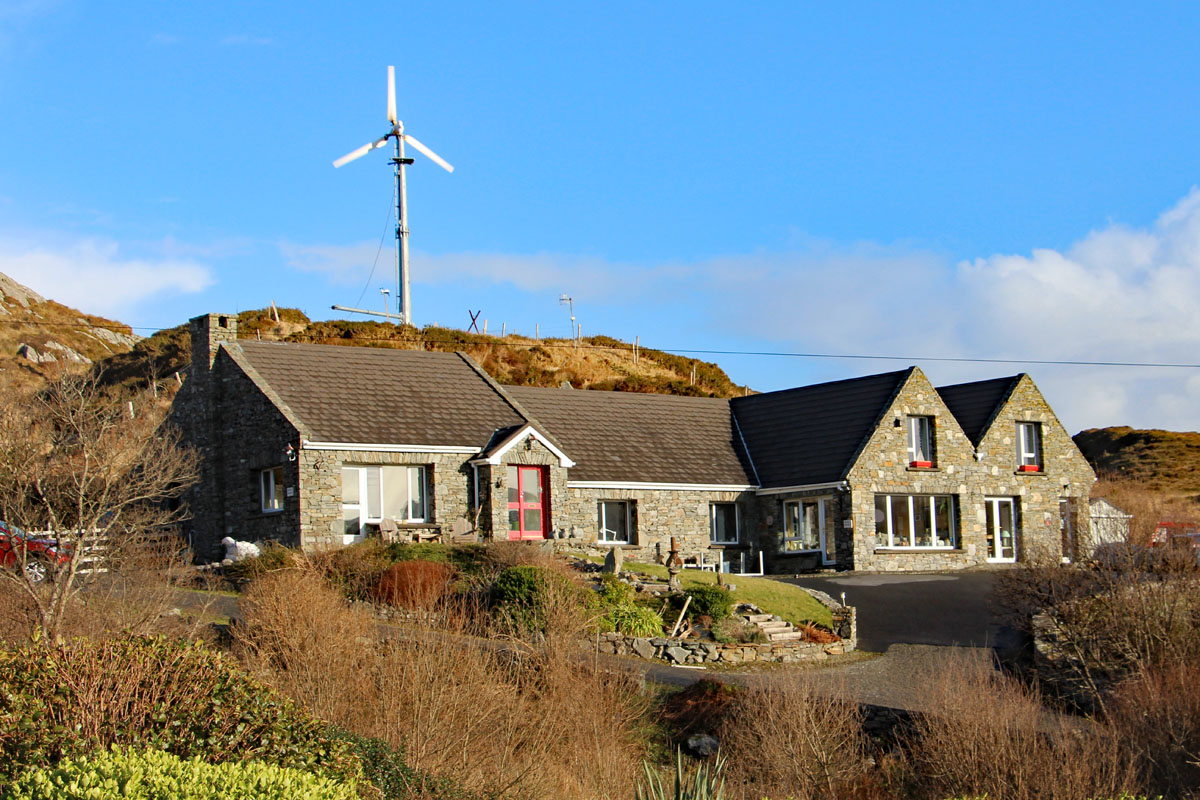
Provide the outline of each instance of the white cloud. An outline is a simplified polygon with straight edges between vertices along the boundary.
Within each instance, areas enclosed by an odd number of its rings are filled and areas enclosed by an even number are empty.
[[[1087,234],[1066,250],[1037,249],[1028,255],[997,254],[956,264],[942,253],[901,245],[855,244],[846,247],[804,238],[793,251],[724,256],[693,263],[636,264],[560,254],[414,253],[413,282],[431,284],[506,284],[527,292],[566,291],[596,306],[652,305],[662,317],[699,313],[732,341],[768,341],[787,351],[920,357],[1181,363],[1200,363],[1200,190],[1193,190],[1146,230],[1114,224]],[[1197,370],[1061,366],[1029,364],[953,364],[928,360],[923,366],[938,385],[1029,371],[1070,430],[1121,424],[1182,430],[1200,430],[1200,375]],[[351,283],[365,281],[379,244],[365,243],[346,247],[281,245],[292,266]],[[832,361],[819,369],[831,378],[897,368],[897,362]],[[391,269],[390,242],[376,269]]]
[[[204,264],[187,258],[146,258],[123,255],[116,241],[96,238],[68,241],[35,241],[0,237],[0,271],[44,296],[82,311],[120,319],[144,303],[163,295],[198,292],[213,284],[211,269]]]

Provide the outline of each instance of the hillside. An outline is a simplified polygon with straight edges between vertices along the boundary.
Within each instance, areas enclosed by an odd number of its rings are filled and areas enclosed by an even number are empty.
[[[603,336],[587,337],[576,343],[568,339],[538,339],[515,335],[497,337],[432,326],[421,329],[378,322],[337,320],[313,322],[297,309],[278,309],[278,322],[267,308],[239,313],[239,337],[282,341],[467,353],[502,384],[552,387],[567,384],[577,388],[724,397],[746,394],[750,389],[734,384],[718,365],[643,347],[635,355],[633,345]],[[167,391],[177,384],[175,374],[185,375],[190,359],[190,338],[185,324],[138,341],[128,352],[117,354],[98,365],[107,384],[133,387],[153,379]]]
[[[0,374],[7,385],[29,386],[38,383],[50,373],[65,366],[86,366],[128,351],[138,340],[129,327],[118,322],[80,312],[43,297],[5,275],[0,274]]]
[[[1137,481],[1154,490],[1179,494],[1200,494],[1200,432],[1175,432],[1160,430],[1140,430],[1127,427],[1112,427],[1100,429],[1087,429],[1075,435],[1074,440],[1100,477]]]

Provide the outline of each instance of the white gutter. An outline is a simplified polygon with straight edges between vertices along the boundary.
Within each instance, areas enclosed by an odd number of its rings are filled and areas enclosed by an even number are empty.
[[[835,489],[842,491],[849,491],[849,485],[847,481],[838,481],[832,482],[784,487],[775,487],[757,490],[756,494],[760,496],[782,494],[805,491],[811,491]]]
[[[386,452],[399,452],[445,454],[475,454],[479,452],[479,448],[475,446],[389,444],[378,443],[318,442],[301,440],[301,449],[318,450],[332,450]]]
[[[757,488],[752,485],[694,484],[641,482],[589,481],[568,481],[567,488],[592,489],[652,490],[701,491],[748,491]]]

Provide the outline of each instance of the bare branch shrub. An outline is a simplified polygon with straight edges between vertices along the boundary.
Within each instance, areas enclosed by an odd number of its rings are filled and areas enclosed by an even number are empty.
[[[0,513],[7,522],[41,534],[66,558],[63,564],[49,563],[49,578],[38,584],[23,569],[29,559],[41,557],[27,547],[18,548],[18,570],[4,572],[5,579],[14,580],[35,610],[33,622],[49,639],[61,640],[67,618],[78,610],[86,567],[98,565],[89,560],[100,554],[109,575],[110,598],[137,585],[162,566],[160,543],[171,538],[172,526],[185,512],[173,503],[196,476],[195,457],[179,444],[177,433],[162,426],[165,408],[146,395],[124,400],[106,393],[94,377],[64,372],[52,378],[45,387],[26,396],[12,390],[0,397]],[[135,612],[134,628],[163,609],[159,602]],[[119,579],[121,565],[127,565],[130,580]],[[107,603],[110,611],[119,603]]]
[[[1193,662],[1179,662],[1150,668],[1139,677],[1124,684],[1117,690],[1109,706],[1107,721],[1136,759],[1143,775],[1142,790],[1168,797],[1194,796],[1200,786],[1200,668]]]
[[[730,787],[740,786],[748,797],[792,797],[798,800],[848,798],[867,775],[867,740],[862,731],[862,714],[857,705],[838,700],[838,692],[812,685],[801,672],[774,673],[763,685],[737,693],[717,731],[726,760],[726,772]]]
[[[1076,721],[1074,725],[1044,711],[1037,695],[1013,679],[995,671],[987,658],[961,656],[945,660],[932,674],[917,676],[929,689],[927,700],[933,710],[916,718],[906,745],[915,778],[927,798],[987,796],[1009,800],[1076,800],[1093,797],[1113,797],[1138,787],[1132,758],[1113,731],[1105,726]]]
[[[1103,706],[1105,693],[1118,682],[1153,665],[1200,659],[1200,574],[1193,560],[1183,554],[1130,549],[1114,555],[1104,566],[1094,567],[1057,563],[1052,559],[1033,560],[1000,574],[997,584],[997,601],[1012,625],[1033,635],[1035,619],[1039,626],[1038,635],[1052,643],[1053,668],[1038,677],[1086,708]]]
[[[311,569],[271,574],[253,583],[247,594],[245,628],[237,631],[238,651],[257,674],[322,717],[361,735],[379,738],[404,750],[407,763],[419,771],[454,780],[468,790],[499,797],[631,797],[641,752],[637,731],[647,703],[633,679],[604,672],[582,659],[573,616],[552,601],[546,618],[552,622],[536,641],[481,639],[480,614],[464,598],[409,622],[378,625],[348,602]]]

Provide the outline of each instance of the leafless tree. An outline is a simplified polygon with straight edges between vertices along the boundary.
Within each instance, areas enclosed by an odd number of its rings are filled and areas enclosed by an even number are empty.
[[[142,581],[121,583],[122,572],[144,574],[168,552],[179,551],[171,532],[185,511],[177,504],[180,493],[197,479],[196,458],[163,423],[166,408],[147,393],[123,398],[106,391],[92,375],[64,373],[55,376],[41,389],[25,395],[10,392],[0,399],[0,513],[8,524],[39,534],[14,540],[8,568],[2,578],[14,584],[32,610],[31,626],[50,641],[62,640],[65,622],[81,602],[91,602],[89,588],[95,585],[124,592],[137,592]],[[43,544],[29,544],[35,537]]]

